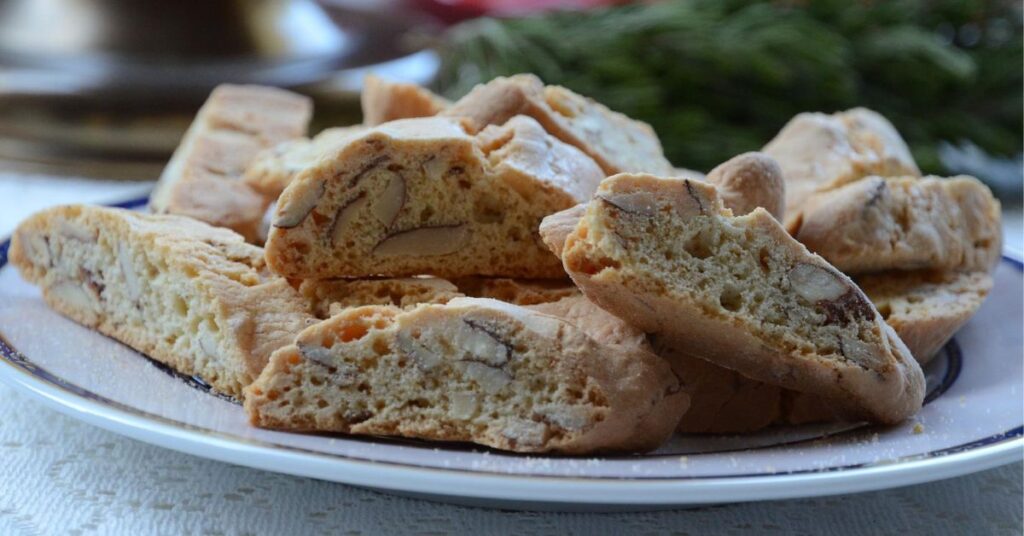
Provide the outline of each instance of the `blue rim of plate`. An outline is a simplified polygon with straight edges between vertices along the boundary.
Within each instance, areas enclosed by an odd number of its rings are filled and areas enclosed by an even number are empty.
[[[0,362],[19,372],[85,401],[107,407],[144,420],[153,421],[189,434],[195,434],[273,451],[285,451],[324,459],[449,473],[486,474],[512,478],[540,478],[561,480],[654,482],[661,481],[725,481],[762,477],[795,476],[842,472],[938,458],[1018,443],[1024,445],[1024,425],[969,442],[931,451],[879,461],[773,473],[726,474],[722,475],[616,477],[602,476],[565,476],[522,472],[510,473],[494,470],[465,469],[379,460],[363,457],[330,453],[242,437],[182,422],[135,408],[89,391],[37,366],[0,335]],[[954,337],[946,346],[949,364],[938,386],[926,395],[925,404],[934,400],[953,385],[960,373],[962,365],[962,353]],[[782,447],[844,435],[880,429],[876,426],[863,425],[810,438],[739,450],[744,451]],[[144,355],[148,362],[192,387],[223,399],[233,400],[211,390],[209,386],[197,378],[184,375]],[[430,448],[457,445],[450,443],[432,443],[387,438],[343,436],[351,440]],[[473,445],[457,448],[462,452],[488,452],[507,457],[539,457],[499,451]],[[117,208],[134,209],[146,205],[148,196],[106,205]],[[680,456],[676,454],[641,455],[601,456],[602,459],[654,459]],[[9,237],[0,242],[0,270],[8,265]],[[1004,254],[1002,260],[1024,273],[1024,261]],[[49,399],[54,403],[68,410],[79,411],[62,400]],[[571,459],[580,457],[553,455],[551,459]],[[732,452],[725,449],[714,454]]]

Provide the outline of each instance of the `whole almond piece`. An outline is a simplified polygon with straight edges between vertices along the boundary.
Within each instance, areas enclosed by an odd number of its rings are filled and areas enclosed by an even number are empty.
[[[355,219],[358,213],[369,201],[364,192],[360,193],[357,197],[351,200],[338,209],[332,228],[332,243],[336,247],[340,246],[344,243],[344,239],[350,223]]]
[[[279,202],[273,223],[274,227],[286,229],[296,227],[302,223],[313,209],[324,194],[326,185],[324,181],[320,181],[316,188],[311,188],[302,190],[302,195],[290,198],[283,204]]]
[[[375,247],[373,253],[382,256],[426,256],[451,254],[461,249],[469,239],[469,230],[465,224],[448,225],[416,228],[398,232],[386,238]]]
[[[838,299],[849,291],[850,287],[827,269],[806,263],[797,263],[789,272],[788,276],[793,290],[799,295],[810,303],[816,303],[822,301],[832,301]]]
[[[388,182],[380,196],[372,206],[372,210],[378,221],[386,226],[391,226],[405,204],[406,192],[406,183],[402,176],[396,173],[389,172]]]

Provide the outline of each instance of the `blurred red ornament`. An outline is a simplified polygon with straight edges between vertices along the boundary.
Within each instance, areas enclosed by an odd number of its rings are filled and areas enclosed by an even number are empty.
[[[411,0],[413,5],[447,23],[452,23],[471,18],[482,16],[492,16],[503,17],[520,16],[544,11],[561,10],[579,10],[610,5],[627,3],[627,0]]]

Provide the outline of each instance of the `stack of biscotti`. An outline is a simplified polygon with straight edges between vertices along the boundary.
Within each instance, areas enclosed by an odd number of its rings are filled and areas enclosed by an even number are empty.
[[[533,75],[518,75],[481,85],[453,104],[417,87],[369,78],[363,95],[364,125],[327,129],[312,139],[302,138],[308,118],[285,93],[228,87],[212,94],[169,167],[161,191],[188,192],[211,180],[260,199],[250,211],[198,196],[237,220],[204,218],[241,231],[266,248],[246,244],[240,235],[185,218],[85,207],[64,207],[39,214],[19,227],[11,257],[55,309],[241,399],[254,425],[278,429],[384,435],[467,442],[513,451],[577,453],[651,450],[673,433],[745,433],[772,425],[839,419],[899,423],[921,408],[924,376],[895,329],[917,347],[941,345],[938,335],[958,327],[921,307],[955,299],[958,306],[941,309],[957,319],[974,311],[958,297],[984,287],[993,251],[984,241],[994,208],[968,182],[863,177],[918,172],[891,125],[867,111],[852,112],[837,119],[821,116],[758,153],[741,154],[703,175],[671,166],[651,128],[559,86],[546,86]],[[904,207],[914,187],[931,192],[926,206],[941,248],[916,227],[906,244],[890,243],[884,267],[860,250],[824,260],[784,231],[783,221],[811,247],[816,227],[825,246],[836,245],[836,226],[815,226],[817,215],[841,210],[877,178],[893,191],[865,204]],[[851,214],[843,224],[867,234],[902,223],[888,207],[879,218],[861,226]],[[275,112],[240,96],[252,92],[283,99]],[[264,236],[252,237],[253,219],[272,202]],[[843,271],[854,270],[876,305]],[[241,143],[237,153],[206,139]],[[816,123],[827,123],[831,139],[812,131]]]
[[[1000,205],[987,187],[973,177],[922,177],[899,133],[885,118],[869,110],[860,108],[834,114],[799,114],[763,150],[781,163],[786,185],[786,225],[790,233],[809,248],[858,281],[921,363],[927,362],[978,309],[992,286],[991,273],[1001,256]]]
[[[449,117],[402,119],[368,127],[326,150],[290,178],[278,201],[265,249],[269,267],[278,274],[302,282],[298,290],[326,320],[300,334],[294,346],[276,353],[260,378],[247,390],[246,405],[254,424],[276,428],[375,434],[461,441],[526,452],[581,452],[652,449],[672,433],[689,400],[667,364],[647,349],[603,342],[565,319],[522,307],[577,295],[555,255],[546,249],[537,232],[542,218],[588,200],[605,174],[589,155],[553,136],[529,115],[512,115],[500,123],[473,129],[466,120]]]

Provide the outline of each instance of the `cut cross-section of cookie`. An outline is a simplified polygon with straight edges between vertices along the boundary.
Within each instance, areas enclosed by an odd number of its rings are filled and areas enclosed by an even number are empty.
[[[255,156],[246,168],[243,181],[270,200],[276,200],[291,181],[300,171],[315,164],[319,158],[333,149],[344,144],[350,139],[366,132],[367,127],[357,125],[346,127],[337,127],[325,129],[312,139],[302,138],[287,141],[262,151]]]
[[[588,453],[602,451],[647,451],[655,448],[670,436],[688,401],[666,363],[650,353],[599,343],[562,319],[490,299],[459,298],[444,305],[423,305],[406,313],[395,307],[369,306],[347,310],[302,332],[293,344],[276,352],[258,380],[247,389],[246,409],[254,425],[279,429],[383,435],[475,443],[501,449],[525,452]]]
[[[679,381],[682,389],[690,398],[690,405],[677,426],[677,432],[699,434],[733,434],[754,432],[773,425],[798,424],[836,420],[843,417],[830,404],[816,396],[786,389],[748,378],[736,372],[692,356],[656,337],[649,337],[639,329],[599,307],[584,296],[575,296],[552,302],[529,306],[533,310],[561,318],[576,326],[599,343],[622,345],[653,353],[667,360]]]
[[[447,100],[416,84],[389,81],[372,75],[365,76],[361,96],[361,102],[364,124],[372,126],[394,120],[434,116],[452,104]]]
[[[919,363],[926,364],[978,310],[992,288],[993,280],[986,272],[967,273],[921,271],[917,272],[891,272],[858,277],[857,282],[878,309],[889,325],[893,327]]]
[[[250,241],[257,241],[262,216],[269,200],[240,180],[246,168],[259,152],[284,141],[305,136],[313,105],[308,98],[280,89],[257,86],[220,85],[215,89],[200,110],[164,170],[150,200],[150,207],[155,212],[189,216],[213,225],[233,229]]]
[[[339,279],[302,281],[298,292],[310,303],[313,313],[319,318],[328,318],[347,308],[368,305],[390,305],[406,308],[425,303],[445,303],[454,298],[465,296],[455,285],[444,279],[432,277],[412,277],[408,278],[394,278],[351,280]]]
[[[549,279],[528,279],[494,278],[470,276],[456,279],[451,282],[464,294],[470,297],[489,298],[524,306],[558,301],[564,298],[579,295],[579,291],[569,278]]]
[[[575,146],[594,159],[608,175],[628,171],[671,175],[676,171],[664,156],[658,137],[649,125],[613,111],[592,99],[580,95],[560,86],[546,86],[534,75],[521,74],[510,77],[500,77],[476,87],[440,115],[460,118],[466,121],[471,130],[480,130],[489,125],[500,125],[516,115],[526,115],[534,118],[552,135],[565,143]]]
[[[869,175],[888,176],[920,176],[920,172],[906,144],[891,123],[879,114],[863,107],[833,114],[803,113],[796,116],[764,147],[763,152],[772,157],[780,164],[786,183],[786,228],[791,229],[799,222],[803,203],[813,194],[835,188]]]
[[[910,353],[853,281],[797,242],[762,208],[742,217],[732,217],[710,185],[686,179],[621,174],[604,180],[573,232],[565,240],[562,258],[566,270],[587,297],[648,333],[655,334],[674,347],[760,381],[824,397],[844,408],[848,415],[886,423],[896,423],[918,411],[924,395],[924,376]]]
[[[938,270],[991,271],[1000,260],[1002,240],[1000,204],[985,185],[973,177],[959,176],[951,178],[926,177],[905,177],[893,178],[869,177],[830,191],[813,196],[804,203],[801,221],[793,234],[799,241],[847,274],[896,270],[934,269]]]
[[[604,175],[589,157],[547,135],[537,123],[528,117],[517,117],[500,127],[489,127],[474,137],[467,134],[458,121],[441,118],[412,119],[385,123],[350,141],[300,174],[280,197],[267,244],[267,261],[275,272],[290,277],[315,279],[345,277],[434,275],[445,278],[472,275],[549,278],[565,276],[559,263],[541,243],[536,230],[543,217],[588,199]]]
[[[296,334],[313,322],[304,302],[285,279],[269,275],[264,265],[262,249],[245,243],[238,234],[185,217],[143,214],[119,209],[82,206],[64,206],[37,213],[22,223],[14,234],[9,258],[26,279],[41,286],[46,303],[69,318],[121,341],[184,374],[197,375],[220,392],[235,396],[258,375],[273,351],[291,342]]]

